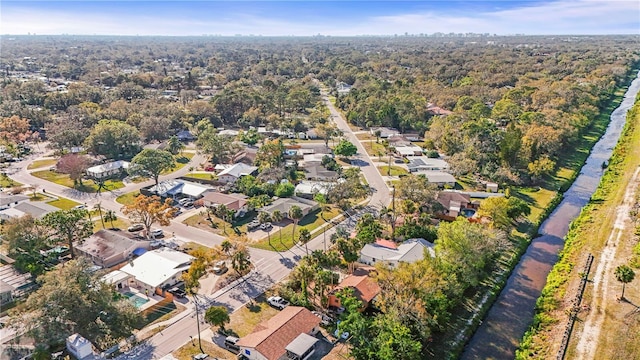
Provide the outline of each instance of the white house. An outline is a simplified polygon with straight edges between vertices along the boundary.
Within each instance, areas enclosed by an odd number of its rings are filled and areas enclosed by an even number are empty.
[[[450,167],[448,163],[445,160],[436,158],[431,158],[424,156],[410,156],[406,158],[410,161],[407,165],[408,170],[413,173],[419,171],[447,171]]]
[[[152,251],[148,251],[139,257],[130,261],[130,262],[119,270],[132,276],[129,280],[129,286],[150,294],[154,293],[157,289],[161,289],[175,284],[181,281],[182,274],[187,271],[194,257],[184,253],[163,247]]]
[[[68,351],[76,358],[80,360],[94,356],[93,347],[90,341],[80,335],[81,334],[76,333],[69,336],[66,340],[66,346]]]
[[[242,163],[237,163],[232,166],[220,172],[218,176],[219,181],[227,183],[235,183],[240,177],[253,174],[259,167],[252,166]]]
[[[107,178],[112,176],[121,174],[124,170],[128,169],[130,163],[122,160],[116,161],[99,165],[88,168],[86,171],[87,176],[97,179]]]
[[[421,175],[426,177],[429,183],[435,184],[440,187],[448,186],[455,187],[456,180],[454,176],[448,173],[441,171],[418,171],[413,173],[416,175]]]
[[[397,267],[399,263],[403,262],[412,263],[423,259],[426,250],[433,257],[435,254],[434,246],[435,245],[421,238],[407,240],[400,244],[395,243],[387,240],[378,240],[374,243],[365,245],[360,252],[359,262],[369,265],[373,265],[378,262],[384,262],[393,268]]]
[[[311,181],[306,181],[306,180],[298,183],[295,188],[294,192],[296,196],[308,199],[312,199],[317,194],[327,195],[330,189],[334,184],[329,182]]]
[[[213,190],[213,188],[209,186],[181,180],[166,180],[155,185],[148,189],[148,192],[152,193],[164,198],[187,197],[194,199],[199,199],[206,193]]]
[[[395,147],[395,151],[400,155],[404,157],[411,156],[420,156],[422,153],[422,149],[421,147],[414,144],[407,144],[409,145],[397,146]]]

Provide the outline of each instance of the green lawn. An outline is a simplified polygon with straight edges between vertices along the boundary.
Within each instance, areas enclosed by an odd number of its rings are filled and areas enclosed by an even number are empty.
[[[27,169],[34,169],[44,167],[48,167],[52,166],[56,164],[58,160],[56,159],[45,159],[43,160],[37,160],[28,165]]]
[[[216,177],[214,173],[189,173],[185,175],[184,176],[184,177],[189,178],[199,179],[208,180],[212,180]]]
[[[302,218],[296,228],[295,242],[292,232],[293,230],[293,222],[282,229],[282,237],[280,237],[280,231],[271,231],[271,245],[267,236],[258,242],[250,245],[252,247],[268,250],[283,251],[290,249],[298,242],[298,236],[301,228],[305,228],[311,232],[312,237],[319,235],[313,231],[326,222],[321,217],[321,210],[317,210]],[[337,208],[331,208],[330,211],[325,212],[324,217],[329,220],[341,214],[341,210]]]
[[[68,174],[63,174],[49,170],[42,170],[31,173],[33,176],[64,186],[88,193],[96,193],[98,189],[98,185],[92,180],[83,180],[82,185],[78,185],[74,186],[73,180],[71,180]],[[124,187],[124,185],[122,181],[118,179],[111,179],[105,181],[104,187],[101,191],[115,190]]]
[[[124,205],[128,205],[133,203],[135,198],[139,195],[140,195],[140,191],[134,191],[119,196],[116,198],[116,202],[117,202]]]
[[[387,166],[379,166],[378,169],[381,175],[386,176],[399,176],[405,174],[405,175],[409,174],[408,170],[405,169],[401,167],[395,166],[391,166],[390,169],[390,173],[389,171],[389,167]]]
[[[57,198],[59,199],[47,202],[48,204],[53,206],[64,210],[68,210],[78,205],[80,205],[80,203],[74,201],[69,199],[63,198]]]
[[[1,175],[0,176],[0,187],[4,188],[8,188],[23,185],[15,181],[10,178],[5,174]]]
[[[362,143],[366,150],[369,155],[373,158],[373,157],[378,158],[380,153],[381,154],[383,155],[387,153],[386,152],[385,148],[381,143],[377,143],[374,141],[370,141],[368,142],[364,142]]]
[[[125,229],[131,225],[131,222],[127,220],[118,217],[113,223],[110,221],[104,221],[105,228],[108,229],[114,228],[119,229]],[[92,217],[92,221],[94,226],[93,228],[95,232],[103,229],[102,222],[100,218],[99,214]],[[103,212],[103,218],[104,216],[104,210]]]
[[[358,133],[360,134],[356,134],[356,138],[360,140],[374,140],[376,139],[375,136],[374,136],[369,133]]]
[[[162,172],[161,175],[165,175],[179,170],[189,163],[189,162],[194,155],[194,153],[190,153],[184,152],[180,155],[175,156],[175,163],[173,164],[176,166],[172,169],[168,170]]]

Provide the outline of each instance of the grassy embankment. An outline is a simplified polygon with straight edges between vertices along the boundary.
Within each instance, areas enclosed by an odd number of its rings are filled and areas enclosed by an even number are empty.
[[[584,207],[579,217],[571,223],[569,232],[565,238],[565,245],[560,254],[559,259],[547,278],[547,283],[536,305],[536,314],[530,330],[525,334],[517,354],[517,359],[542,359],[554,356],[559,348],[559,342],[567,320],[566,312],[575,294],[567,289],[574,288],[581,276],[580,271],[588,253],[597,254],[602,250],[613,227],[616,215],[616,207],[621,204],[627,186],[635,170],[640,164],[640,97],[637,97],[635,106],[628,114],[625,128],[610,160],[609,166],[588,205]],[[624,314],[616,310],[622,309],[622,305],[616,305],[617,309],[608,311],[601,332],[603,340],[597,352],[602,358],[630,358],[640,353],[640,342],[632,339],[640,333],[640,322],[625,318]],[[571,358],[575,347],[575,338],[568,347],[567,358]],[[588,286],[583,303],[591,299],[591,287]],[[577,320],[575,330],[579,330],[582,324]],[[633,293],[628,286],[627,296],[631,298]],[[630,226],[626,235],[631,235],[633,230]]]
[[[503,288],[511,272],[528,246],[532,237],[536,235],[539,226],[561,201],[563,192],[569,188],[577,176],[592,148],[606,130],[612,112],[622,101],[627,85],[617,90],[610,100],[584,134],[573,146],[573,152],[559,159],[557,165],[557,170],[554,176],[545,178],[539,186],[534,188],[511,188],[511,194],[528,202],[531,207],[531,214],[527,217],[528,223],[521,223],[517,230],[510,237],[514,245],[512,250],[503,254],[497,261],[498,265],[494,271],[467,299],[463,304],[455,309],[452,315],[452,319],[442,332],[434,336],[434,345],[427,357],[435,359],[457,358],[462,351],[466,340],[471,336]],[[465,336],[457,337],[462,330]],[[631,76],[625,84],[629,84]]]

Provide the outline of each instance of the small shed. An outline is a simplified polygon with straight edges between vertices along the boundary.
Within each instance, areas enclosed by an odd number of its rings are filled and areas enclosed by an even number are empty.
[[[486,185],[486,191],[488,192],[497,193],[498,191],[498,185],[497,183],[489,182]]]
[[[67,350],[74,356],[78,359],[82,360],[93,355],[93,346],[90,341],[80,335],[81,334],[76,333],[67,338],[66,343]]]

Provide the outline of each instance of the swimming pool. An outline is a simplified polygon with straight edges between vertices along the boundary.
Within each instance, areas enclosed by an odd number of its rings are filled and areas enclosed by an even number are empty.
[[[149,299],[147,299],[131,292],[125,292],[123,295],[127,297],[134,305],[137,308],[139,308],[149,301]]]
[[[465,217],[469,218],[473,216],[476,212],[474,209],[462,209],[461,212]]]

